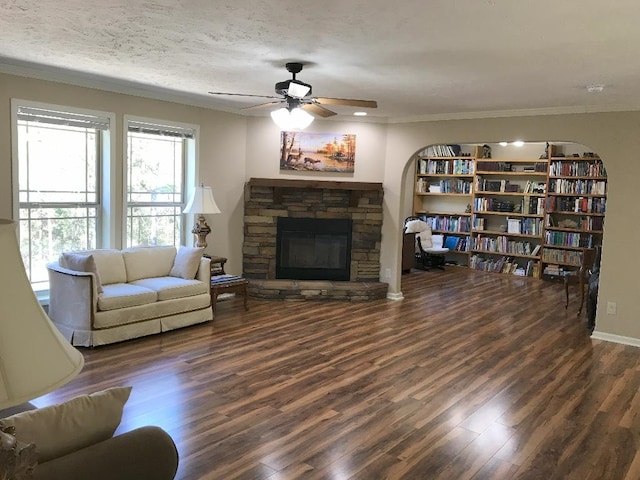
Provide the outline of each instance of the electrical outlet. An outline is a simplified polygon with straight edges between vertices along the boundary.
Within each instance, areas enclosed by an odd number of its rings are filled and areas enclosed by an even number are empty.
[[[385,278],[390,279],[391,275],[391,270],[390,268],[386,268],[385,271]]]
[[[615,315],[617,311],[617,306],[616,302],[614,302],[608,301],[606,307],[606,313],[610,315]]]

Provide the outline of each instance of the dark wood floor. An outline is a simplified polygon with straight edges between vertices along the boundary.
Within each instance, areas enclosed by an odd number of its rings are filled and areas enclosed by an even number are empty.
[[[241,299],[219,302],[215,322],[135,341],[84,351],[86,365],[82,373],[68,385],[34,403],[43,405],[112,386],[134,385],[120,431],[148,424],[163,426],[176,441],[181,459],[178,479],[601,479],[639,479],[640,470],[640,349],[590,339],[584,317],[577,318],[576,291],[566,313],[562,288],[557,284],[449,267],[446,272],[414,272],[403,276],[404,300],[361,303],[290,303],[250,300],[250,312],[244,312]]]

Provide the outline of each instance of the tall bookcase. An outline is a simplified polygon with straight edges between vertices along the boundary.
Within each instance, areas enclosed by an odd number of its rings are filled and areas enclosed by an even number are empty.
[[[604,225],[607,183],[606,174],[602,162],[597,155],[588,153],[562,156],[557,146],[547,145],[545,153],[537,158],[483,158],[486,154],[481,146],[469,146],[470,153],[448,150],[446,146],[432,147],[416,157],[416,165],[413,213],[429,223],[433,232],[445,235],[445,243],[450,249],[447,260],[479,270],[545,278],[557,278],[568,270],[579,268],[584,250],[601,244]]]
[[[561,275],[568,270],[574,270],[580,267],[585,249],[593,248],[602,243],[606,205],[607,185],[607,175],[601,160],[595,153],[584,156],[551,157],[549,168],[549,184],[546,201],[545,222],[545,238],[542,258],[543,276],[553,278]]]
[[[472,201],[474,172],[474,159],[470,155],[454,156],[451,150],[451,156],[439,156],[447,151],[433,151],[429,150],[416,158],[416,169],[413,214],[419,216],[429,224],[434,234],[444,234],[446,245],[450,250],[449,257],[454,257],[457,264],[468,265],[469,240],[471,225],[471,213],[469,207]]]
[[[540,261],[544,230],[543,224],[545,199],[548,175],[548,159],[481,159],[477,158],[476,163],[476,173],[474,185],[474,192],[470,266],[474,269],[539,277]]]

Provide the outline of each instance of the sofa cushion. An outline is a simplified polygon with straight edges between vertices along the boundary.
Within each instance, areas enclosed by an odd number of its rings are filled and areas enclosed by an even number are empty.
[[[157,302],[158,296],[154,290],[131,284],[120,283],[116,284],[105,285],[103,288],[103,294],[98,297],[98,310],[105,311],[153,303]]]
[[[100,279],[102,285],[117,283],[122,283],[126,282],[126,273],[125,266],[121,250],[111,249],[96,249],[94,250],[87,250],[71,252],[69,253],[92,255],[94,259]],[[64,254],[61,257],[61,265],[68,268],[68,266],[65,261]]]
[[[209,293],[209,285],[198,280],[188,280],[169,276],[167,277],[161,277],[142,279],[130,283],[131,284],[149,289],[157,292],[158,300],[161,301],[192,296],[202,294]]]
[[[186,279],[194,279],[198,270],[199,266],[204,250],[203,248],[195,247],[190,247],[180,246],[169,274],[171,276]]]
[[[93,255],[89,254],[71,253],[63,253],[64,262],[66,263],[66,267],[72,270],[83,272],[93,273],[95,277],[97,292],[100,293],[103,291],[101,281]]]
[[[122,251],[123,256],[126,269],[126,281],[130,282],[144,278],[149,278],[167,276],[172,268],[176,254],[176,250],[174,246],[153,246],[149,247],[133,247]]]
[[[124,406],[129,397],[132,387],[116,387],[89,395],[80,396],[60,404],[20,413],[0,420],[0,425],[15,427],[15,436],[19,441],[35,444],[38,462],[42,463],[97,443],[112,437],[121,421]]]

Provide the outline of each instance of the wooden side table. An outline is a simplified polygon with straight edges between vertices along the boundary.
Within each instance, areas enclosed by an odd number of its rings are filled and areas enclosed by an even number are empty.
[[[247,298],[248,280],[242,277],[225,274],[220,275],[212,275],[210,283],[210,291],[213,314],[215,315],[217,298],[219,294],[230,293],[241,294],[244,298],[244,307],[247,312],[248,310]]]

